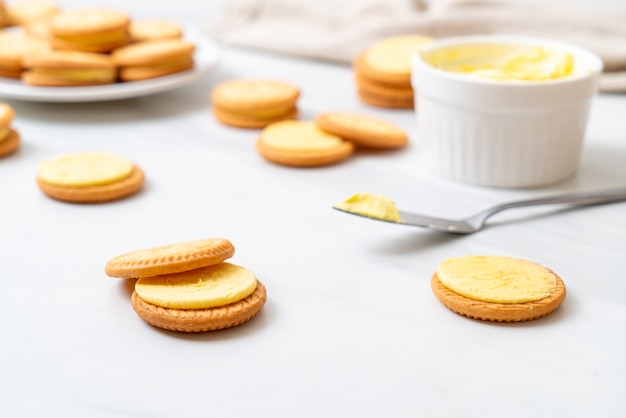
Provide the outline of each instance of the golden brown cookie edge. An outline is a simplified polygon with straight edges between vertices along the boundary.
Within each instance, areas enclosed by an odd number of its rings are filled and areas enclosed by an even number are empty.
[[[122,179],[108,184],[84,187],[61,186],[52,184],[37,178],[37,183],[40,189],[48,196],[54,199],[70,203],[100,203],[112,201],[127,197],[137,192],[142,188],[145,181],[145,176],[142,170],[137,165],[133,165],[133,169],[128,177]]]
[[[498,322],[521,322],[540,318],[549,314],[558,308],[562,303],[566,296],[566,291],[564,283],[559,276],[552,272],[556,278],[556,286],[552,293],[546,298],[536,301],[521,303],[511,303],[511,304],[487,302],[480,301],[464,297],[444,286],[438,278],[435,272],[431,278],[431,287],[433,292],[443,305],[455,313],[471,318],[485,321]]]
[[[152,326],[178,332],[203,332],[224,329],[240,325],[254,318],[262,309],[265,304],[267,297],[265,286],[257,278],[257,285],[255,291],[247,297],[237,302],[225,306],[202,309],[177,309],[163,308],[144,301],[133,291],[131,298],[131,305],[139,317]]]

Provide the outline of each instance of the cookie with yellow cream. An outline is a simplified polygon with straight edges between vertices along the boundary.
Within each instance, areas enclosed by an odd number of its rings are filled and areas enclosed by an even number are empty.
[[[4,103],[0,103],[0,157],[8,155],[14,152],[19,148],[21,139],[17,131],[11,128],[11,123],[16,115],[12,107]]]
[[[366,147],[384,149],[392,149],[404,147],[408,142],[408,137],[404,131],[394,124],[385,120],[378,118],[355,113],[343,112],[328,112],[316,116],[315,123],[322,129],[352,142],[357,145]]]
[[[340,137],[327,132],[323,130],[313,122],[297,121],[281,121],[269,125],[263,129],[256,143],[257,150],[262,157],[271,162],[282,165],[298,167],[315,167],[334,164],[344,160],[354,153],[354,145]]]
[[[117,49],[112,54],[112,58],[119,69],[119,78],[123,81],[135,81],[153,78],[184,71],[191,69],[194,65],[193,55],[195,50],[195,44],[182,39],[163,39],[136,43]]]
[[[137,279],[131,298],[131,303],[138,316],[151,325],[170,330],[185,332],[202,332],[222,329],[236,326],[248,321],[257,315],[263,307],[267,298],[265,286],[246,268],[223,261],[233,255],[234,249],[229,240],[216,238],[169,245],[131,252],[111,259],[104,268],[108,276]]]
[[[289,83],[277,80],[261,79],[236,79],[220,83],[214,87],[211,93],[212,111],[217,120],[226,125],[242,128],[263,128],[272,123],[296,118],[298,113],[296,102],[300,95],[299,88]]]
[[[115,65],[108,55],[87,52],[73,51],[50,51],[24,58],[24,65],[27,69],[21,76],[23,82],[30,85],[39,86],[81,86],[110,84],[115,82],[117,74]]]
[[[517,258],[494,256],[466,256],[447,259],[440,264],[431,279],[431,288],[438,299],[452,311],[468,317],[482,320],[500,322],[519,322],[539,318],[549,314],[559,307],[565,298],[566,294],[565,286],[561,278],[551,270],[535,263]]]
[[[129,16],[120,10],[101,8],[87,8],[83,9],[74,9],[60,12],[50,20],[50,43],[56,49],[104,53],[109,52],[130,43],[131,39],[128,29],[130,22]]]
[[[123,157],[114,154],[99,152],[82,152],[63,155],[48,159],[40,163],[37,173],[37,183],[39,187],[47,196],[59,200],[74,203],[93,203],[113,201],[126,197],[138,192],[144,184],[144,174],[140,167]]]

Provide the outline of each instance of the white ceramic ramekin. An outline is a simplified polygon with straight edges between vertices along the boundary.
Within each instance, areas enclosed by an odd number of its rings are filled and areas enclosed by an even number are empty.
[[[433,42],[413,57],[412,84],[416,92],[416,109],[420,148],[436,173],[453,180],[480,185],[500,187],[534,187],[559,181],[573,175],[578,169],[592,95],[596,94],[598,78],[603,66],[600,58],[593,53],[577,46],[557,41],[525,36],[507,35],[476,35],[442,39]],[[539,46],[571,53],[574,58],[575,67],[584,69],[583,74],[549,81],[502,81],[486,79],[440,70],[427,63],[424,58],[437,49],[454,45],[488,43]]]

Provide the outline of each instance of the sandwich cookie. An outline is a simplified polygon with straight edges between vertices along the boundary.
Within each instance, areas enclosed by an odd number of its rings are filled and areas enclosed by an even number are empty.
[[[337,112],[329,112],[321,114],[316,117],[315,122],[322,129],[330,133],[341,137],[359,146],[381,149],[392,149],[404,147],[408,142],[408,138],[405,132],[395,125],[382,119],[353,113]]]
[[[96,203],[117,200],[131,195],[138,192],[144,184],[144,173],[139,167],[125,158],[113,154],[98,152],[83,152],[63,155],[43,161],[39,166],[37,174],[37,183],[39,187],[47,196],[59,200],[72,203]]]
[[[300,95],[299,88],[289,83],[276,80],[254,79],[239,79],[223,82],[214,87],[211,93],[212,111],[217,120],[222,123],[233,127],[254,129],[263,128],[272,123],[296,118],[298,113],[296,103]]]
[[[91,9],[82,9],[63,11],[53,17],[50,23],[50,43],[56,49],[106,53],[129,43],[131,39],[128,29],[130,20],[127,14],[117,10],[109,9],[89,8]]]
[[[119,79],[123,81],[135,81],[153,78],[184,71],[191,69],[194,65],[193,55],[195,50],[195,45],[182,39],[166,39],[141,42],[129,45],[115,50],[112,54],[112,59],[119,68]]]
[[[256,143],[257,151],[267,160],[277,164],[298,167],[316,167],[338,163],[352,155],[354,151],[354,145],[340,137],[327,132],[323,130],[313,122],[295,121],[281,121],[269,125],[263,129]]]
[[[44,53],[24,58],[24,66],[28,69],[22,75],[22,81],[27,84],[38,86],[80,86],[110,84],[116,82],[116,68],[112,60],[108,55],[76,51],[49,51]]]
[[[532,262],[516,258],[492,256],[467,256],[447,259],[440,264],[431,279],[431,287],[436,297],[449,309],[461,315],[480,320],[500,322],[517,322],[530,320],[542,317],[552,312],[560,306],[566,295],[565,285],[560,277],[551,270]]]
[[[214,238],[158,247],[127,253],[109,260],[105,268],[106,275],[116,277],[137,279],[131,298],[132,307],[141,319],[153,326],[175,331],[188,332],[202,332],[222,329],[240,325],[256,316],[264,306],[267,297],[264,285],[258,281],[252,272],[240,266],[223,261],[233,255],[234,249],[230,241],[220,238]]]
[[[11,123],[15,117],[15,113],[12,107],[4,103],[0,103],[0,157],[6,156],[16,151],[20,145],[20,137],[17,131],[11,128]]]

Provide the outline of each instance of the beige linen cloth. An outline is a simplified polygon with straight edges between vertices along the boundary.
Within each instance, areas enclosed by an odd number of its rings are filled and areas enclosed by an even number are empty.
[[[385,37],[413,33],[439,38],[469,34],[500,33],[533,35],[575,43],[596,52],[604,61],[604,70],[600,82],[601,91],[626,93],[626,8],[604,7],[550,1],[539,2],[514,0],[440,0],[436,1],[418,0],[227,0],[221,18],[207,27],[207,33],[214,38],[227,44],[264,49],[270,51],[338,62],[350,63],[357,54],[372,43]]]

